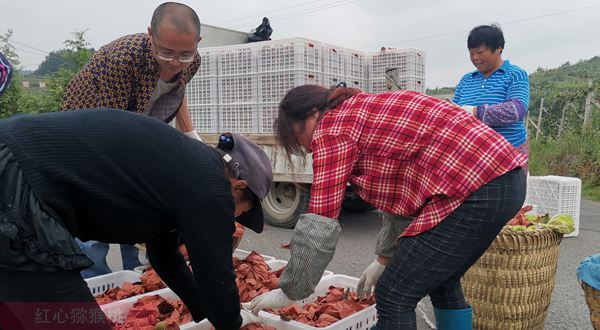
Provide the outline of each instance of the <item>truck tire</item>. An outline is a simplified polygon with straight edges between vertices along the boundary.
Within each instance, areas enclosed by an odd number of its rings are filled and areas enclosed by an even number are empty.
[[[263,211],[265,216],[265,221],[271,226],[283,228],[294,228],[300,215],[306,213],[310,197],[310,185],[302,185],[291,182],[273,182],[269,192],[262,202]]]

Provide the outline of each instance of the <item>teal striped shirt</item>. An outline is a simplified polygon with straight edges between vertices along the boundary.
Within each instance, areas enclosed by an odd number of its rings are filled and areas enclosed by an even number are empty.
[[[488,77],[484,78],[482,74],[477,70],[468,73],[463,76],[456,88],[453,102],[461,106],[466,105],[472,106],[491,105],[502,103],[512,99],[520,101],[524,106],[526,110],[529,103],[530,94],[529,81],[527,72],[518,66],[510,64],[509,60],[504,60],[503,65]],[[523,119],[502,127],[491,127],[507,139],[513,146],[517,147],[524,143],[527,139],[527,135]]]

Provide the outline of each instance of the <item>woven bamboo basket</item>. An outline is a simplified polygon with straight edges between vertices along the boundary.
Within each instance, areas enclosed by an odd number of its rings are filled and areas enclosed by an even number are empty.
[[[585,295],[586,302],[590,310],[590,317],[592,325],[595,330],[600,330],[600,291],[594,288],[586,283],[582,281],[580,283],[584,291]]]
[[[486,330],[491,329],[510,329],[514,330],[523,329],[531,330],[536,329],[543,329],[546,316],[554,286],[559,253],[559,246],[563,235],[549,229],[544,229],[533,231],[514,232],[505,227],[499,234],[489,248],[473,266],[466,272],[461,281],[466,299],[473,306],[473,323],[474,329]]]

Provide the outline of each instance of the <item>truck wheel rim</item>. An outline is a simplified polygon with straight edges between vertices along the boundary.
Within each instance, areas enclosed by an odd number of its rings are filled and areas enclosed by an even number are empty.
[[[286,214],[296,209],[299,202],[299,198],[298,187],[292,183],[288,183],[276,182],[272,186],[270,191],[265,198],[265,202],[269,204],[269,209],[278,214]]]

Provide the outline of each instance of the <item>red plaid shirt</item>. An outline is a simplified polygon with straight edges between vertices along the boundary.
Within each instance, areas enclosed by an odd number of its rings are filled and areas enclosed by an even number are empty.
[[[463,110],[447,102],[414,92],[401,91],[374,95],[364,93],[356,95],[325,114],[316,129],[311,144],[313,160],[313,176],[309,212],[332,218],[339,217],[347,183],[351,184],[359,196],[380,210],[393,214],[415,217],[413,222],[401,236],[413,236],[426,231],[437,225],[463,202],[468,195],[495,178],[526,163],[527,158],[491,128]]]

